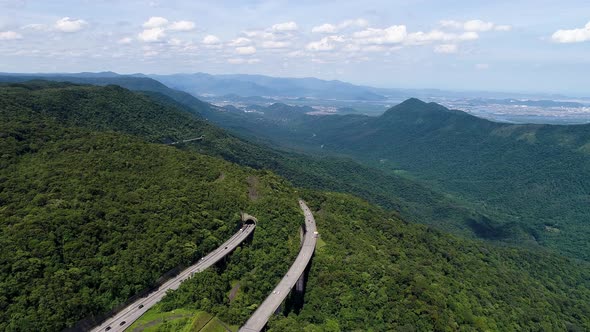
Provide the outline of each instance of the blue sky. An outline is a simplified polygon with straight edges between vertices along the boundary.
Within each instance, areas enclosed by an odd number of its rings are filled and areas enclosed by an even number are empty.
[[[504,0],[485,1],[377,0],[351,1],[225,1],[101,0],[57,1],[0,0],[0,72],[68,72],[112,70],[121,73],[177,73],[181,72],[248,73],[296,77],[312,76],[327,79],[335,79],[374,86],[479,90],[553,92],[574,95],[590,95],[588,80],[590,76],[590,1]]]

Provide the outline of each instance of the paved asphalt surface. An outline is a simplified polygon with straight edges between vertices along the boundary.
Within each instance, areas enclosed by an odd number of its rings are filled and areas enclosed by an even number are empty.
[[[256,224],[244,224],[243,228],[235,234],[218,248],[203,258],[197,263],[184,270],[177,276],[163,284],[160,288],[147,296],[136,301],[125,308],[115,315],[104,322],[90,331],[106,331],[109,326],[108,332],[116,332],[125,330],[128,327],[143,314],[162,299],[168,290],[177,290],[183,280],[190,278],[191,274],[200,272],[213,265],[234,249],[250,235],[255,230]]]
[[[239,332],[258,332],[262,330],[272,315],[279,307],[304,272],[314,252],[317,239],[316,233],[316,226],[314,217],[304,201],[300,200],[299,203],[305,215],[306,232],[304,238],[302,247],[298,256],[288,272],[261,305],[257,309],[246,323],[245,325],[240,328]]]

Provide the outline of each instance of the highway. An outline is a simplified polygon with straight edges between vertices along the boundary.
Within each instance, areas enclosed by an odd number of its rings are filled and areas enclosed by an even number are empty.
[[[299,278],[304,272],[311,259],[314,252],[317,239],[315,220],[311,212],[303,200],[300,200],[299,203],[305,215],[305,221],[306,231],[301,249],[295,261],[292,265],[287,273],[274,289],[271,293],[257,309],[249,319],[244,326],[240,328],[239,332],[258,332],[263,329],[271,316],[276,311],[295,285]]]
[[[195,273],[200,272],[215,264],[240,244],[254,231],[256,224],[244,224],[241,230],[236,233],[218,248],[201,259],[200,261],[184,270],[179,274],[165,283],[156,290],[145,297],[138,300],[121,310],[114,316],[108,319],[100,325],[91,330],[92,332],[105,331],[114,332],[123,331],[135,321],[143,314],[161,300],[165,295],[168,290],[173,290],[178,289],[181,283]]]
[[[200,135],[202,136],[194,138],[178,141],[167,144],[170,145],[175,145],[183,143],[187,143],[189,142],[202,140],[204,139],[204,135]]]

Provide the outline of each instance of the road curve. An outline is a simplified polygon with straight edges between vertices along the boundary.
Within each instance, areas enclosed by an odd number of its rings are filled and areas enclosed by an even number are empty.
[[[123,309],[114,316],[111,317],[100,325],[90,331],[94,332],[104,331],[115,332],[123,331],[128,327],[143,314],[161,300],[165,295],[168,290],[173,290],[178,289],[182,281],[190,277],[192,274],[200,272],[215,264],[235,248],[242,242],[254,231],[256,224],[244,224],[241,230],[236,233],[218,248],[204,257],[195,264],[189,267],[176,276],[165,283],[156,290],[147,296],[136,301]]]
[[[244,326],[240,328],[239,332],[258,332],[262,330],[274,312],[276,311],[295,285],[299,278],[304,272],[311,259],[314,252],[317,239],[315,220],[311,212],[303,200],[300,200],[299,203],[305,215],[305,221],[306,231],[301,249],[295,261],[287,273],[271,293],[257,309],[249,319]]]

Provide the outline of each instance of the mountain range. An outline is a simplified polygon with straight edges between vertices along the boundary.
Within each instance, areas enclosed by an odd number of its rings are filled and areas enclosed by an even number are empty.
[[[190,316],[205,311],[232,326],[241,325],[286,271],[299,247],[299,228],[302,218],[296,199],[302,196],[313,210],[321,235],[309,276],[304,308],[297,316],[285,309],[285,316],[276,316],[269,325],[270,331],[333,330],[443,330],[449,327],[460,330],[583,330],[590,327],[590,268],[586,262],[569,259],[542,248],[502,247],[489,242],[461,238],[401,218],[396,210],[388,211],[350,195],[296,187],[267,169],[258,170],[240,165],[270,165],[289,174],[293,180],[315,175],[321,187],[331,175],[353,186],[352,174],[367,169],[345,159],[323,159],[271,149],[229,134],[202,118],[208,114],[229,112],[219,108],[202,109],[204,115],[195,114],[199,101],[183,104],[159,92],[133,92],[116,85],[97,86],[32,81],[0,85],[0,206],[0,330],[21,331],[53,331],[72,326],[77,320],[110,309],[153,284],[167,270],[191,263],[213,248],[239,227],[239,212],[248,211],[259,219],[252,242],[236,250],[225,263],[183,282],[178,290],[170,292],[152,313],[169,315],[180,308]],[[172,146],[166,143],[201,135],[203,140]],[[416,207],[428,209],[433,195]],[[238,288],[232,301],[225,295]],[[404,107],[422,104],[411,100]],[[179,328],[190,328],[190,320]]]

